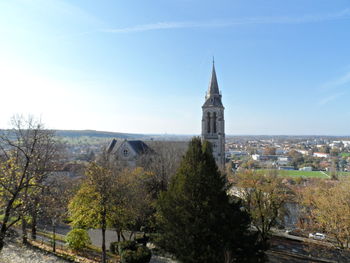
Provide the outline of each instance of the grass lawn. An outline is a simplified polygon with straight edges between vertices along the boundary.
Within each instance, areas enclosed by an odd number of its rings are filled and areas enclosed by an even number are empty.
[[[350,176],[350,172],[337,172],[337,175],[340,176]],[[331,175],[331,172],[325,172],[329,175]]]
[[[278,175],[280,176],[289,177],[305,177],[305,178],[309,177],[326,178],[330,178],[323,173],[324,172],[318,171],[309,171],[291,170],[276,170]],[[257,171],[260,173],[264,173],[262,172],[267,171],[269,170],[264,170],[262,169]]]

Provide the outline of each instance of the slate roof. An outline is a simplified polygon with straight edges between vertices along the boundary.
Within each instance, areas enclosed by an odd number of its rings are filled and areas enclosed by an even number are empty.
[[[209,85],[206,97],[206,100],[202,107],[223,107],[222,101],[221,100],[221,96],[218,85],[215,68],[214,62],[213,62],[211,79]]]
[[[112,140],[109,146],[108,145],[107,153],[109,154],[114,148],[117,142],[117,140],[116,139],[112,139]]]
[[[118,141],[115,139],[113,139],[108,147],[107,152],[110,153],[113,151],[117,151],[119,148],[124,142],[128,144],[130,148],[138,154],[138,155],[148,153],[152,153],[154,152],[147,144],[140,140],[122,140]]]
[[[214,62],[213,61],[212,69],[212,73],[211,78],[208,89],[208,96],[213,95],[219,95],[219,89],[216,74]]]
[[[147,153],[152,152],[152,150],[147,144],[140,140],[129,140],[131,141],[127,141],[132,149],[138,154],[143,154]]]

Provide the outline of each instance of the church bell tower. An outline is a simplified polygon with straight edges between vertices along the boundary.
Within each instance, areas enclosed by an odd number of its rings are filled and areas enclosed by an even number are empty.
[[[219,168],[224,170],[225,164],[225,132],[224,111],[224,107],[221,100],[222,96],[219,90],[215,69],[214,60],[213,61],[212,72],[208,90],[205,99],[205,101],[202,107],[202,140],[206,140],[210,142],[212,146],[213,151],[213,155]]]

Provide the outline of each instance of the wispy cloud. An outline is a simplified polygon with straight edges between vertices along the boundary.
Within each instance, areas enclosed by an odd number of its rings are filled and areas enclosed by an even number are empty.
[[[322,106],[323,106],[335,100],[344,95],[344,92],[340,93],[333,94],[323,98],[319,101],[319,105]]]
[[[350,84],[350,71],[340,77],[331,81],[324,83],[322,86],[323,89],[331,89],[343,86],[343,85]]]
[[[214,21],[204,22],[206,21],[198,22],[162,22],[147,24],[137,25],[128,27],[112,28],[108,28],[99,30],[103,32],[116,33],[124,33],[141,32],[159,30],[173,29],[192,28],[199,28],[222,27],[232,27],[241,25],[258,24],[294,24],[315,23],[327,21],[346,19],[350,19],[350,9],[348,8],[336,13],[322,14],[311,14],[300,16],[287,16],[265,17],[258,17],[244,18],[227,21]]]

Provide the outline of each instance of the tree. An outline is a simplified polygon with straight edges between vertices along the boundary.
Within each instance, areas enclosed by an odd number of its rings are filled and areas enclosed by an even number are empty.
[[[328,237],[333,241],[335,246],[341,249],[350,248],[350,178],[344,178],[339,181],[332,181],[320,182],[317,184],[304,189],[301,193],[301,203],[304,205],[305,215],[309,220],[310,228],[315,231],[321,231],[327,234]]]
[[[260,240],[263,244],[265,248],[268,248],[270,235],[271,235],[271,228],[277,224],[279,218],[283,217],[284,211],[284,205],[289,197],[288,190],[282,183],[282,179],[275,174],[262,174],[252,171],[243,171],[245,172],[238,173],[235,178],[235,185],[240,191],[246,211],[251,215],[252,223],[256,228],[258,232]]]
[[[107,226],[107,218],[114,208],[116,198],[115,191],[115,179],[111,170],[106,163],[102,164],[99,164],[95,162],[91,162],[86,171],[86,178],[79,190],[69,204],[69,208],[71,215],[72,223],[74,227],[97,227],[101,228],[102,234],[102,262],[106,263],[106,255],[105,234]]]
[[[151,195],[146,187],[150,174],[141,168],[130,169],[126,168],[118,176],[118,195],[120,200],[115,206],[115,211],[111,215],[110,219],[114,228],[117,230],[119,227],[119,231],[123,228],[130,231],[129,239],[131,238],[135,231],[139,231],[147,225],[150,218],[154,212]]]
[[[7,231],[15,224],[20,220],[19,208],[22,204],[20,198],[26,186],[25,180],[25,176],[22,171],[19,167],[16,162],[16,158],[14,157],[7,156],[8,160],[0,162],[0,204],[2,209],[2,213],[3,217],[0,224],[1,225],[0,232],[0,252],[4,245],[4,241]]]
[[[331,149],[332,148],[328,145],[324,145],[320,148],[320,152],[325,153],[330,153]]]
[[[150,152],[146,154],[142,155],[138,161],[138,166],[142,167],[145,171],[150,172],[148,177],[147,188],[154,198],[158,198],[159,193],[166,190],[170,181],[171,177],[175,174],[179,166],[182,157],[184,153],[186,148],[183,142],[156,142],[154,141],[149,143],[154,151]]]
[[[206,141],[202,144],[200,138],[195,138],[190,142],[188,150],[176,174],[171,181],[168,191],[162,192],[158,201],[158,223],[160,235],[157,242],[160,247],[173,254],[182,262],[187,263],[204,262],[224,262],[226,255],[226,262],[231,262],[232,258],[242,257],[239,262],[243,262],[246,242],[249,238],[250,248],[254,248],[255,237],[249,234],[250,219],[248,213],[241,210],[241,202],[230,199],[227,193],[228,185],[225,177],[221,175],[213,157],[210,144]]]
[[[66,241],[69,247],[74,250],[80,250],[88,246],[91,242],[90,238],[86,230],[77,228],[73,229],[69,232],[68,233],[66,237]]]
[[[77,180],[54,174],[47,179],[45,184],[40,193],[40,198],[38,210],[40,211],[39,215],[39,219],[43,222],[47,222],[52,228],[53,236],[52,234],[53,253],[56,249],[56,226],[68,217],[68,203],[74,192],[74,188],[75,188],[77,184]]]
[[[246,161],[241,164],[240,167],[246,169],[255,169],[259,167],[259,162],[256,161],[252,159],[250,159]]]
[[[301,165],[304,163],[304,159],[303,155],[299,152],[298,152],[295,150],[290,150],[292,151],[288,152],[288,155],[291,159],[291,165],[296,169]]]
[[[276,155],[276,148],[274,147],[267,147],[265,148],[263,153],[265,154],[263,155]]]
[[[53,139],[54,135],[51,131],[45,130],[42,123],[30,117],[26,119],[22,117],[14,117],[12,120],[13,129],[2,132],[0,136],[0,155],[1,159],[0,190],[2,198],[1,205],[4,215],[1,223],[0,236],[0,251],[4,245],[3,241],[8,228],[18,221],[22,219],[22,235],[23,243],[27,242],[27,217],[29,213],[30,203],[30,195],[34,193],[40,188],[44,178],[48,173],[48,166],[53,162],[53,156],[50,151],[55,143]],[[15,216],[15,222],[10,220]]]

